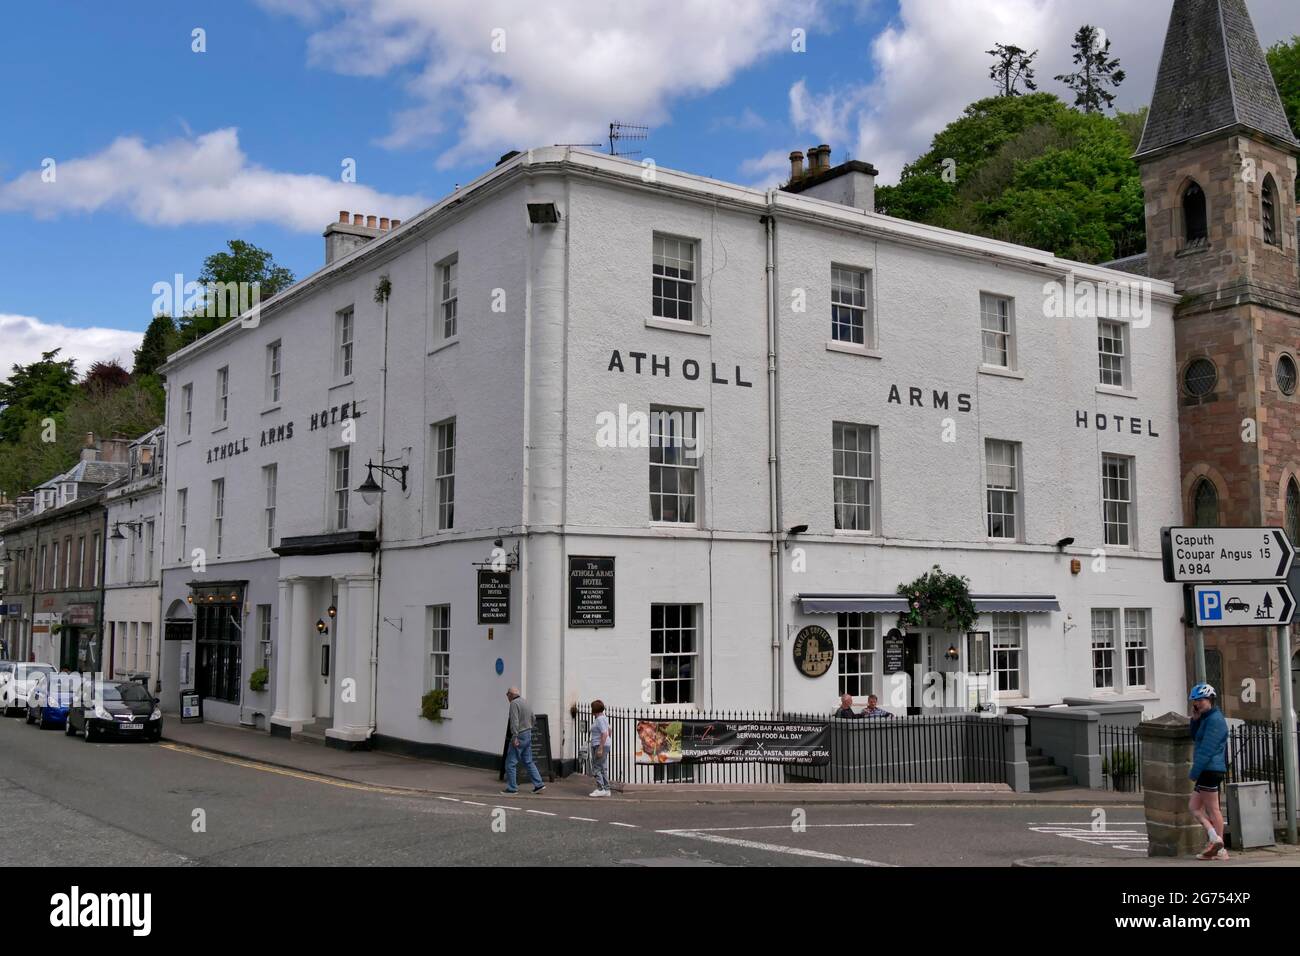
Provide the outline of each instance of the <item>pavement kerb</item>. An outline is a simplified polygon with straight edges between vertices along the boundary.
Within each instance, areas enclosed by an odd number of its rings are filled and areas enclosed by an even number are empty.
[[[996,791],[922,790],[825,790],[823,785],[785,785],[762,791],[703,788],[694,785],[686,788],[618,791],[617,804],[635,803],[642,806],[685,804],[710,805],[757,805],[797,801],[822,805],[920,806],[933,805],[983,807],[1068,806],[1092,807],[1102,803],[1109,807],[1124,808],[1141,807],[1141,802],[1110,799],[1102,801],[1082,800],[1076,795],[1058,797],[1051,794],[1008,793],[1003,799],[981,799],[979,795]],[[319,770],[240,751],[171,737],[164,732],[162,739],[171,744],[197,751],[352,784],[357,784],[415,795],[447,796],[476,799],[503,797],[498,793],[476,789],[457,789],[404,786]],[[586,804],[592,802],[586,794],[569,794],[552,789],[553,784],[548,784],[548,794],[540,799],[551,801],[566,800]],[[657,792],[655,799],[643,799],[640,794]]]

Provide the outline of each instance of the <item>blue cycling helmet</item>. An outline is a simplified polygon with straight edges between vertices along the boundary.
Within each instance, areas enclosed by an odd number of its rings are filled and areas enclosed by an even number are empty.
[[[1189,701],[1195,701],[1197,700],[1216,697],[1216,692],[1212,685],[1205,683],[1197,683],[1191,690],[1189,697]]]

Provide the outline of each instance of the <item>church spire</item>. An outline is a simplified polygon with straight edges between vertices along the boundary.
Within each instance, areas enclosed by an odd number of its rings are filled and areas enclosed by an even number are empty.
[[[1289,124],[1244,0],[1174,0],[1147,122],[1137,154],[1138,158],[1175,145],[1195,141],[1210,134],[1224,134],[1236,128],[1251,131],[1293,151],[1300,151],[1300,146]]]

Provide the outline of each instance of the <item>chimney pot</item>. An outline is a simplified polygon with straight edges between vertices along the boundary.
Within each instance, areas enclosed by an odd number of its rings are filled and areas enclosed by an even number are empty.
[[[367,228],[377,228],[377,215],[368,215],[366,218],[366,224]]]
[[[349,212],[346,210],[341,210],[339,213],[339,217],[338,222],[341,224],[347,224],[349,221]]]
[[[402,220],[398,219],[393,219],[391,222],[391,227],[395,229],[401,224]]]
[[[359,213],[353,213],[353,218],[352,225],[359,226],[363,225],[363,214]]]
[[[796,150],[789,154],[791,165],[790,182],[796,182],[802,178],[804,174],[803,160],[804,154],[800,151]]]
[[[379,228],[385,231],[389,230],[390,226],[390,221],[388,217],[380,217],[379,222]]]

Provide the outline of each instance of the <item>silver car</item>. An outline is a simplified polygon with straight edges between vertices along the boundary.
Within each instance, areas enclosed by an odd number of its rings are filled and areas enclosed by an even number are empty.
[[[42,675],[54,675],[55,669],[51,664],[37,663],[15,662],[13,672],[0,687],[0,708],[5,716],[25,712],[29,695],[37,680]]]

